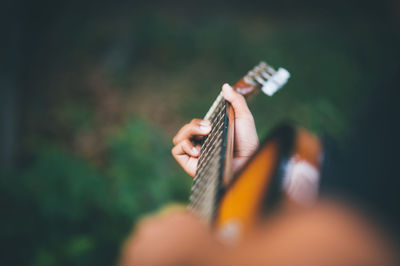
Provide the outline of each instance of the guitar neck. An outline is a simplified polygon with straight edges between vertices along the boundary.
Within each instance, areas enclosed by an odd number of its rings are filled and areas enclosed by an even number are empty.
[[[213,220],[219,196],[223,188],[223,184],[230,178],[232,170],[231,166],[233,157],[233,124],[234,122],[233,111],[230,105],[220,93],[211,106],[204,119],[211,122],[212,129],[208,136],[204,137],[201,143],[201,150],[196,173],[192,187],[189,208],[211,223]],[[282,69],[276,71],[265,63],[260,63],[245,76],[234,85],[233,89],[245,96],[248,96],[255,93],[260,89],[270,96],[284,84],[282,77],[277,79],[278,73],[282,76],[282,72],[287,71]]]
[[[196,174],[194,178],[190,200],[190,208],[203,217],[208,221],[211,221],[215,210],[215,200],[223,173],[226,156],[227,128],[228,130],[229,123],[227,111],[229,105],[222,96],[221,93],[217,98],[205,117],[210,123],[211,121],[212,129],[208,136],[204,137],[201,144],[201,149]]]

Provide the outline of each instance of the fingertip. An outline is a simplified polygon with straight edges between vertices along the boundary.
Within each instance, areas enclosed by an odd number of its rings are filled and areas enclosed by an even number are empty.
[[[211,126],[209,125],[205,126],[201,125],[200,126],[199,128],[202,133],[209,133],[211,130]]]
[[[224,83],[222,86],[222,88],[229,88],[227,89],[232,88],[229,84],[230,83]]]
[[[222,90],[226,92],[232,92],[233,89],[232,88],[228,83],[224,83],[222,87]]]
[[[210,130],[211,132],[211,122],[207,120],[200,120],[198,124],[199,130],[203,133],[205,134],[209,132]]]
[[[192,151],[194,155],[197,155],[199,153],[199,149],[198,148],[194,146],[193,148],[192,146]]]
[[[225,99],[229,100],[230,99],[231,99],[233,93],[233,89],[228,83],[224,83],[226,84],[223,84],[222,89],[222,93]]]
[[[211,122],[207,120],[202,120],[199,122],[200,126],[204,126],[209,127],[211,126]]]

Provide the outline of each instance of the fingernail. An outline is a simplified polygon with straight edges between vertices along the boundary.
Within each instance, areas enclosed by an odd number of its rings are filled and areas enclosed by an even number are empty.
[[[203,120],[199,122],[200,126],[203,126],[208,127],[212,124],[207,120]]]
[[[224,98],[229,101],[229,100],[231,97],[233,89],[232,88],[229,84],[225,83],[222,88],[222,93]]]
[[[227,83],[225,83],[224,85],[223,83],[222,89],[226,91],[232,91],[233,90],[231,86]]]
[[[210,131],[211,127],[212,126],[205,126],[201,125],[200,128],[201,131],[206,133],[206,132]]]
[[[192,150],[196,155],[199,151],[196,147],[193,147]]]

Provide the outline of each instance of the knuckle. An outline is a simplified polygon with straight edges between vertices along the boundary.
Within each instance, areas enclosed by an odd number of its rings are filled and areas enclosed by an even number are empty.
[[[195,118],[191,120],[190,124],[194,125],[195,123],[196,125],[201,121],[203,121],[201,119]]]
[[[190,139],[189,138],[199,134],[200,132],[200,125],[197,123],[193,124],[191,124],[190,127],[189,126],[187,133],[188,131],[188,138],[186,139]]]
[[[189,140],[185,140],[182,144],[183,145],[183,149],[186,154],[191,154],[192,145],[190,141]]]

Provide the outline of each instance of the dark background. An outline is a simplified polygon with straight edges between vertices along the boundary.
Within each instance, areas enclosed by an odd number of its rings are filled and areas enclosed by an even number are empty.
[[[170,156],[171,139],[179,128],[192,118],[203,116],[224,82],[234,83],[259,61],[264,60],[275,67],[285,67],[293,74],[286,87],[271,99],[261,94],[249,102],[261,139],[281,120],[290,119],[319,134],[328,134],[339,142],[354,131],[361,116],[367,116],[376,96],[385,93],[385,87],[394,85],[398,62],[400,4],[396,1],[294,1],[185,1],[181,2],[167,1],[14,1],[8,0],[0,3],[0,109],[1,176],[0,185],[0,204],[2,212],[0,226],[1,252],[0,265],[109,265],[114,262],[124,238],[141,215],[154,211],[169,202],[186,202],[191,182]]]

